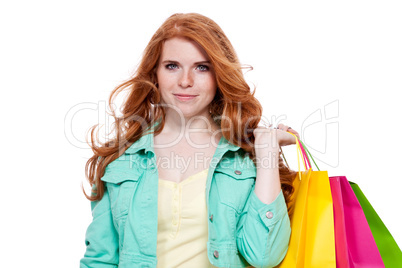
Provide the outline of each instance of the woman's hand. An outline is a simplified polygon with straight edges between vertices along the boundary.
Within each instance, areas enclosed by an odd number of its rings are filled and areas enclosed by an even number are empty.
[[[296,140],[294,136],[286,131],[288,131],[298,136],[298,133],[287,126],[279,124],[277,128],[271,128],[271,126],[258,126],[253,132],[255,139],[255,147],[257,175],[256,174],[255,193],[259,199],[266,204],[269,204],[274,201],[281,189],[281,183],[279,171],[279,154],[280,146],[295,144]]]
[[[293,133],[299,138],[299,133],[287,126],[280,123],[276,129],[266,127],[258,126],[253,132],[255,139],[255,144],[256,153],[260,151],[267,150],[279,150],[279,146],[284,146],[294,144],[296,143],[294,136],[286,131]]]

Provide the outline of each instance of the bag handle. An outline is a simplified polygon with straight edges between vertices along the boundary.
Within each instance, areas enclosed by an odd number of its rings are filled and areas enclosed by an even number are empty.
[[[307,148],[302,141],[300,141],[303,146],[303,148],[307,151],[308,155],[308,157],[306,153],[306,156],[309,158],[307,159],[311,159],[319,172],[320,170],[311,154]]]
[[[302,156],[304,161],[303,162],[305,169],[306,171],[307,169],[307,167],[304,156],[303,155],[303,150],[302,152],[301,147],[298,139],[297,136],[296,137],[293,133],[287,132],[291,134],[295,137],[297,153],[298,167],[299,180],[301,180],[301,176],[300,163],[300,156],[299,158],[300,154]],[[282,153],[284,156],[283,152]]]
[[[311,164],[305,150],[304,145],[299,138],[298,140],[300,148],[301,152],[302,150],[302,155],[305,163],[305,167],[306,165],[308,169],[311,169]]]
[[[306,170],[313,168],[311,166],[310,159],[313,161],[318,171],[320,171],[314,159],[311,154],[308,150],[303,142],[294,134],[290,132],[287,132],[290,134],[294,136],[295,138],[297,150],[298,168],[299,178],[301,181],[300,166],[300,160],[299,156],[302,156],[303,160],[303,163]],[[283,151],[282,154],[284,157]]]

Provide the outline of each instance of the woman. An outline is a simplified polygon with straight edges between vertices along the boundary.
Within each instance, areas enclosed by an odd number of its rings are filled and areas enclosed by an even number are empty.
[[[129,89],[129,94],[124,103],[121,116],[116,116],[114,112],[116,135],[115,139],[99,147],[95,146],[93,128],[91,134],[94,156],[88,160],[86,167],[88,179],[93,188],[91,196],[87,196],[92,202],[93,221],[87,229],[86,238],[87,250],[80,263],[81,267],[244,267],[252,265],[258,267],[271,267],[276,265],[285,257],[290,235],[290,228],[287,203],[293,191],[292,182],[296,173],[284,166],[279,154],[279,145],[294,144],[294,137],[286,131],[298,133],[282,124],[276,129],[257,126],[261,119],[262,107],[254,97],[242,74],[242,69],[234,50],[226,36],[216,23],[202,15],[192,14],[175,14],[168,18],[153,36],[148,45],[135,75],[112,92],[109,102],[124,89]]]

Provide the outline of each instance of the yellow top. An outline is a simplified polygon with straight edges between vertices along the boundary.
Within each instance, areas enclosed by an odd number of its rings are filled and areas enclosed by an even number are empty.
[[[208,219],[205,195],[205,189],[208,169],[204,170],[189,177],[180,183],[159,179],[158,194],[158,221],[157,244],[157,267],[188,267],[195,268],[216,267],[209,263],[207,252],[208,230]]]

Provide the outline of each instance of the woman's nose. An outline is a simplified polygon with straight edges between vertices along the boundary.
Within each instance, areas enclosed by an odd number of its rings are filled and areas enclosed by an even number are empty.
[[[182,75],[181,76],[179,81],[179,85],[184,88],[190,87],[193,86],[193,82],[194,83],[192,75],[191,70],[186,70],[188,71],[183,71]]]

